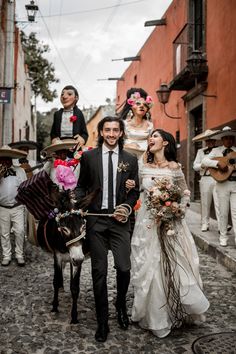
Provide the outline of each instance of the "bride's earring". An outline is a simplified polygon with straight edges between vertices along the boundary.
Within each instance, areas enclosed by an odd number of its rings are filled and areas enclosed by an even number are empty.
[[[133,116],[133,111],[130,109],[127,114],[127,118],[131,119]]]

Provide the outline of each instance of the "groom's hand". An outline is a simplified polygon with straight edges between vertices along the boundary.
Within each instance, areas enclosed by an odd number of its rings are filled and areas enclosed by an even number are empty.
[[[115,210],[113,214],[113,217],[118,221],[122,223],[126,223],[128,220],[130,213],[131,215],[132,209],[128,204],[121,204],[117,206],[116,206]]]

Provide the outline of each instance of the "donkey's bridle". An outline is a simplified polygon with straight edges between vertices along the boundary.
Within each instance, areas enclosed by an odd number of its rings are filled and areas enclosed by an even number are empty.
[[[83,213],[82,209],[76,210],[72,209],[71,211],[66,211],[66,212],[61,214],[59,213],[56,217],[55,219],[58,224],[59,226],[60,224],[60,219],[65,218],[71,215],[82,215],[80,216],[84,217],[84,211]],[[66,247],[70,246],[70,245],[75,243],[79,241],[80,240],[85,237],[86,233],[86,220],[83,221],[85,221],[81,228],[81,234],[73,239],[68,241],[65,243]]]
[[[59,224],[61,218],[64,218],[74,214],[77,215],[81,215],[81,217],[92,216],[105,216],[112,217],[115,215],[122,216],[124,217],[124,221],[120,221],[123,223],[126,223],[130,214],[132,213],[132,209],[130,205],[125,203],[118,205],[115,209],[115,214],[113,213],[93,213],[86,211],[85,212],[81,209],[72,209],[71,211],[67,211],[64,213],[59,213],[55,218],[58,224]]]
[[[118,205],[115,209],[115,214],[111,213],[93,213],[86,211],[85,212],[81,209],[75,210],[77,209],[73,209],[70,211],[66,211],[66,212],[61,214],[61,213],[57,214],[56,219],[55,217],[56,222],[60,225],[60,219],[68,217],[71,215],[80,215],[81,217],[92,216],[103,216],[113,217],[114,215],[123,216],[124,220],[120,222],[125,223],[128,221],[128,218],[132,211],[132,209],[129,204],[125,204]],[[67,242],[66,243],[66,247],[67,247],[72,244],[75,243],[85,237],[86,233],[86,231],[85,227],[86,223],[82,225],[82,231],[80,235],[73,239]]]
[[[131,213],[132,213],[132,209],[129,204],[124,204],[126,203],[118,205],[115,209],[115,214],[113,213],[98,213],[84,212],[84,216],[104,216],[112,217],[116,215],[117,216],[121,216],[125,219],[124,220],[119,222],[126,223],[128,220],[128,218]]]
[[[67,247],[72,244],[75,243],[85,237],[86,234],[86,230],[83,230],[81,234],[75,238],[67,242],[66,243],[66,247]]]

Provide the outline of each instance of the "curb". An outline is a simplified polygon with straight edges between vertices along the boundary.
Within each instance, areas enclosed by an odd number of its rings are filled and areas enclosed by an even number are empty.
[[[188,211],[188,215],[186,221],[188,225],[193,236],[195,242],[198,247],[206,253],[215,258],[217,262],[221,264],[234,273],[236,273],[236,248],[234,242],[233,232],[232,230],[229,236],[229,244],[226,248],[219,245],[219,240],[217,228],[217,222],[211,218],[210,223],[213,226],[211,231],[205,232],[201,232],[200,228],[201,226],[201,218],[198,212],[194,211],[190,208]]]

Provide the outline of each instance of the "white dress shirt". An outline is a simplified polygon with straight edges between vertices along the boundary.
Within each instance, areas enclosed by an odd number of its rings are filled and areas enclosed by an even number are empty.
[[[108,209],[108,163],[109,151],[110,151],[103,143],[102,148],[102,154],[103,174],[103,194],[102,205],[102,209]],[[111,151],[113,151],[112,157],[113,169],[113,205],[116,206],[116,183],[118,162],[119,154],[119,146],[115,146],[117,147]]]
[[[193,163],[193,169],[197,172],[199,172],[201,176],[208,175],[210,175],[209,171],[207,171],[207,169],[203,167],[202,166],[202,162],[205,157],[209,156],[209,154],[206,154],[204,153],[207,148],[207,147],[203,148],[202,148],[197,151],[197,154]]]
[[[23,168],[15,166],[12,166],[12,169],[16,171],[16,176],[11,176],[11,175],[5,178],[3,176],[0,180],[0,205],[10,207],[8,206],[12,206],[17,203],[16,202],[15,198],[18,192],[18,188],[21,183],[27,179],[26,173],[25,172]]]
[[[73,122],[70,121],[70,117],[73,116],[73,109],[70,111],[63,111],[62,115],[61,126],[61,136],[64,137],[72,137],[73,135]]]

